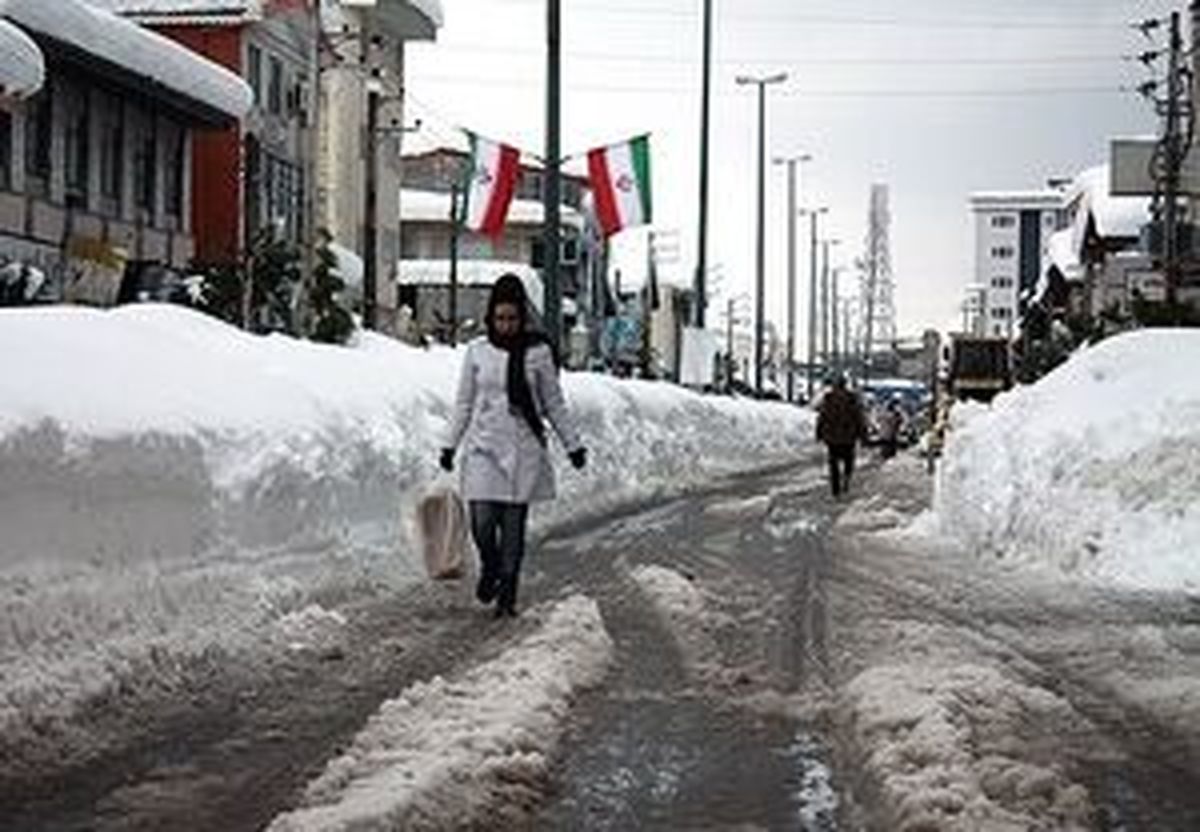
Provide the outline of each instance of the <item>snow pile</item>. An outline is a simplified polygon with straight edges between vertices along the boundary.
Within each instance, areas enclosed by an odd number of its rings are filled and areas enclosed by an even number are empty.
[[[722,664],[714,633],[717,628],[731,623],[726,615],[710,607],[703,590],[688,577],[670,568],[651,565],[632,569],[631,576],[639,590],[648,601],[678,647],[688,668],[692,673],[715,680],[722,679]]]
[[[934,505],[939,530],[983,553],[1034,564],[1044,564],[1092,579],[1143,587],[1200,589],[1200,388],[1200,332],[1193,330],[1143,330],[1111,338],[1081,353],[1036,384],[998,397],[990,409],[976,407],[955,413],[937,483]]]
[[[324,773],[307,788],[304,807],[280,816],[268,827],[275,832],[354,830],[483,828],[513,828],[528,820],[527,814],[544,788],[550,760],[572,701],[580,690],[599,683],[611,662],[613,647],[595,602],[578,594],[558,604],[546,614],[537,630],[493,660],[449,681],[440,677],[416,685],[381,707],[345,754],[329,763]]]
[[[843,710],[854,744],[864,750],[863,766],[877,787],[887,816],[884,826],[899,830],[1021,830],[1049,827],[1066,830],[1090,828],[1091,804],[1086,788],[1069,782],[1057,769],[1021,760],[1017,755],[1031,730],[1061,729],[1071,716],[1068,704],[1046,691],[1017,684],[990,666],[910,662],[872,667],[853,679],[844,692]]]
[[[350,349],[248,334],[180,307],[140,305],[107,311],[49,307],[0,311],[0,354],[23,357],[0,374],[0,734],[16,748],[49,741],[38,720],[62,723],[83,700],[163,672],[159,659],[280,643],[271,624],[316,602],[331,607],[341,599],[425,580],[410,526],[417,502],[436,477],[437,450],[446,432],[461,353],[447,349],[421,350],[372,334]],[[561,498],[534,510],[535,529],[600,513],[631,502],[705,483],[716,475],[786,461],[806,451],[811,417],[796,408],[697,395],[666,385],[569,374],[563,382],[591,454],[583,473],[567,467],[557,446]]]

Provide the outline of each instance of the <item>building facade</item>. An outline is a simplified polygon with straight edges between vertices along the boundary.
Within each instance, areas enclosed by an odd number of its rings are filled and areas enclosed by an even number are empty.
[[[307,240],[314,210],[311,189],[315,174],[316,135],[313,120],[319,25],[315,5],[307,0],[229,0],[220,4],[196,0],[96,0],[126,17],[152,29],[241,76],[253,91],[253,106],[242,122],[197,138],[192,163],[193,190],[190,209],[196,240],[196,260],[206,263],[236,263],[250,243],[263,235],[299,244]]]
[[[415,126],[408,121],[405,97],[405,53],[408,42],[434,40],[444,18],[439,0],[360,0],[328,4],[323,21],[316,200],[317,224],[338,243],[360,254],[374,285],[374,327],[395,333],[398,321],[397,270],[401,246],[401,198],[404,136]]]
[[[1050,236],[1066,224],[1064,192],[1049,189],[1036,191],[986,192],[972,194],[969,201],[973,219],[975,243],[973,284],[984,288],[978,298],[977,334],[1012,336],[1017,329],[1022,311],[1021,299],[1029,297],[1036,288],[1048,259]]]
[[[184,267],[195,255],[195,230],[188,207],[194,186],[192,162],[197,137],[235,124],[249,108],[250,92],[236,76],[176,45],[150,35],[136,25],[78,0],[61,0],[52,8],[40,0],[11,0],[3,8],[8,23],[21,29],[45,56],[46,75],[38,93],[19,101],[0,102],[0,263],[32,269],[39,285],[26,296],[49,301],[75,301],[103,305],[116,303],[127,271],[156,267]]]

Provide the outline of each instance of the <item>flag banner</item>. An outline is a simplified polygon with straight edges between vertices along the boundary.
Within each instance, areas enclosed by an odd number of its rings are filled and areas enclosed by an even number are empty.
[[[641,136],[630,141],[592,150],[587,153],[590,184],[593,191],[597,216],[606,238],[626,228],[651,222],[651,201],[649,136]]]
[[[464,226],[471,230],[493,237],[498,236],[503,230],[506,218],[515,190],[520,171],[519,154],[517,149],[505,144],[495,142],[470,133],[471,155],[464,191],[464,200],[462,217]]]

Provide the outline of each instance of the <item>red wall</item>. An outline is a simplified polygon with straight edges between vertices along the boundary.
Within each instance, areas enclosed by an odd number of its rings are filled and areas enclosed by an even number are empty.
[[[196,245],[196,259],[205,262],[230,262],[238,258],[241,249],[242,205],[241,170],[242,154],[240,125],[222,130],[203,130],[193,133],[192,195],[192,224]],[[242,76],[242,27],[188,27],[162,27],[157,30],[162,34]]]

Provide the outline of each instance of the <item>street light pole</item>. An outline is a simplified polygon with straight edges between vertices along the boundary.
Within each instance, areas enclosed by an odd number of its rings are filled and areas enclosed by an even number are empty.
[[[765,143],[766,119],[765,114],[766,86],[781,83],[787,79],[787,73],[779,73],[774,75],[761,78],[738,76],[735,82],[739,85],[756,85],[758,89],[758,139],[757,194],[756,263],[756,309],[754,358],[755,364],[755,389],[758,394],[762,395],[763,353],[765,306]]]
[[[808,348],[806,370],[807,401],[811,404],[814,398],[814,374],[817,345],[816,341],[817,323],[817,258],[818,236],[818,217],[829,210],[826,206],[803,211],[810,216],[810,275],[808,321]]]
[[[832,327],[831,308],[831,289],[830,284],[831,272],[830,253],[831,247],[838,245],[841,241],[833,238],[822,240],[822,264],[820,293],[821,339],[821,354],[823,371],[828,369],[831,346],[831,331]]]
[[[562,324],[561,305],[561,287],[559,279],[560,244],[560,176],[561,160],[560,156],[561,18],[561,0],[547,0],[547,68],[545,145],[544,219],[544,300],[545,326],[552,346],[556,351],[560,349]]]
[[[796,258],[796,234],[798,175],[799,164],[811,160],[811,155],[804,154],[787,158],[775,158],[774,164],[787,164],[788,182],[788,276],[786,322],[786,400],[790,403],[794,401],[795,321],[796,286],[797,267]]]
[[[704,0],[703,24],[702,87],[701,114],[698,251],[695,279],[695,327],[704,329],[707,303],[707,256],[708,190],[712,45],[712,0]]]

